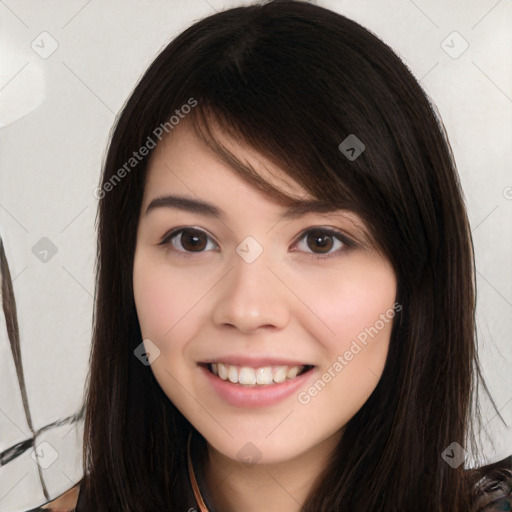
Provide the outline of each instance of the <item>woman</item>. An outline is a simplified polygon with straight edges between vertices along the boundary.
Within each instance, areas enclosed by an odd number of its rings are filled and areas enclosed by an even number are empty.
[[[510,473],[473,471],[463,468],[468,449],[478,458],[472,399],[479,373],[475,342],[473,253],[468,221],[452,154],[439,119],[416,80],[389,47],[356,23],[318,6],[290,1],[278,1],[220,12],[193,25],[167,46],[150,66],[124,107],[114,130],[97,195],[100,201],[95,325],[86,404],[83,474],[77,511],[162,510],[413,511],[491,510],[510,501]]]

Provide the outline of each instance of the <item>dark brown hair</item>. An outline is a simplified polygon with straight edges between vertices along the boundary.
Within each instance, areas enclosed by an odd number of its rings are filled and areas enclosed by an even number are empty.
[[[213,128],[267,157],[328,207],[345,208],[361,216],[396,273],[401,312],[395,319],[384,372],[374,392],[349,423],[323,475],[316,480],[302,511],[468,511],[474,509],[473,483],[462,465],[453,469],[440,455],[453,441],[478,453],[470,425],[476,413],[472,399],[479,374],[475,334],[475,286],[471,234],[454,161],[441,121],[413,75],[390,48],[365,28],[341,15],[305,2],[278,1],[228,10],[198,21],[175,39],[155,58],[124,106],[113,130],[101,180],[102,188],[171,115],[193,97],[198,103],[185,118],[204,142],[250,182],[285,202],[292,202],[241,163],[216,138]],[[82,491],[95,511],[175,511],[174,485],[185,466],[186,435],[193,428],[162,391],[148,366],[143,366],[133,353],[142,340],[133,298],[132,277],[136,233],[148,161],[146,157],[100,198],[98,217],[98,253],[93,342],[85,405],[84,464],[85,484]],[[351,162],[337,146],[352,133],[366,145],[363,153]]]

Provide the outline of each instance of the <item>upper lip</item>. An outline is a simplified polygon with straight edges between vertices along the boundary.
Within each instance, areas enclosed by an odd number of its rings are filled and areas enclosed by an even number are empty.
[[[202,361],[201,364],[222,363],[237,366],[243,366],[256,368],[270,366],[313,366],[310,364],[302,361],[289,359],[283,359],[274,357],[270,357],[239,355],[228,355],[224,356],[212,357],[211,359]]]

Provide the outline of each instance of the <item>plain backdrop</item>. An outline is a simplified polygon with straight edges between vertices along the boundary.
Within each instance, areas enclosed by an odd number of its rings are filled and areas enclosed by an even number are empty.
[[[94,287],[95,227],[97,200],[92,193],[98,183],[103,155],[114,119],[143,71],[165,45],[192,22],[221,9],[252,3],[247,1],[201,0],[108,0],[49,0],[41,2],[7,0],[0,2],[1,38],[0,90],[2,95],[1,116],[0,232],[5,244],[18,308],[22,358],[32,420],[35,430],[77,412],[81,404],[89,357]],[[361,23],[394,48],[418,79],[439,110],[455,154],[471,222],[476,255],[478,299],[477,318],[481,361],[490,390],[504,419],[512,426],[512,257],[512,2],[508,0],[317,0],[317,4],[330,8]],[[40,440],[47,439],[58,455],[49,468],[38,469],[30,450],[0,468],[0,511],[24,511],[46,502],[39,483],[43,477],[51,498],[57,496],[81,479],[81,426],[51,429]],[[5,330],[0,330],[0,452],[30,437]],[[512,429],[505,428],[494,411],[483,401],[484,419],[495,447],[486,441],[487,461],[499,460],[512,453]],[[41,248],[49,251],[46,262],[39,256]]]

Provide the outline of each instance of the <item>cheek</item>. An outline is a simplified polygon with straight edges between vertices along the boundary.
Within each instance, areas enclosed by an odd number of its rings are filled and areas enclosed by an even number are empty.
[[[389,338],[393,318],[395,314],[393,307],[396,295],[396,280],[392,268],[387,264],[373,258],[366,260],[362,258],[358,261],[352,262],[349,269],[323,277],[319,275],[312,281],[310,276],[309,282],[316,282],[315,288],[309,287],[310,309],[318,313],[318,317],[324,325],[317,329],[319,336],[323,342],[329,346],[329,352],[347,350],[353,340],[359,337],[364,343],[365,335],[369,339],[382,339]],[[373,334],[371,338],[369,332]]]
[[[135,255],[133,274],[134,299],[142,335],[144,339],[148,338],[155,342],[161,350],[168,353],[183,349],[184,341],[180,344],[180,340],[188,340],[193,338],[195,333],[204,321],[204,311],[201,301],[219,278],[207,272],[202,272],[196,269],[170,269],[166,261],[156,261],[157,257],[142,249]]]
[[[143,252],[135,256],[133,276],[134,298],[143,338],[155,338],[155,340],[163,340],[174,333],[175,327],[184,323],[179,320],[183,318],[192,310],[194,304],[197,300],[197,290],[192,286],[193,280],[187,277],[187,272],[170,272],[166,264],[157,264],[147,255]]]
[[[162,268],[144,264],[144,258],[136,256],[134,266],[133,278],[134,298],[138,317],[143,337],[148,338],[159,337],[166,331],[171,328],[174,323],[172,312],[176,310],[178,299],[175,292],[175,286],[166,279],[165,273]]]
[[[333,431],[347,423],[364,404],[377,385],[385,365],[391,332],[395,315],[396,279],[393,271],[389,266],[366,262],[352,266],[351,271],[324,282],[318,281],[317,294],[312,298],[316,301],[314,306],[329,329],[318,330],[317,342],[323,346],[325,355],[317,379],[299,395],[298,400],[310,414],[303,421],[313,429],[316,424],[315,418],[322,417],[325,425],[329,425]]]
[[[182,364],[186,341],[193,337],[196,322],[192,321],[194,311],[193,306],[197,301],[197,290],[191,287],[192,281],[184,272],[169,272],[168,266],[163,263],[155,263],[154,257],[142,250],[135,256],[133,275],[134,298],[143,341],[148,339],[158,347],[159,355],[151,364],[151,370],[160,386],[169,399],[178,407],[183,406],[184,397],[180,385],[176,382],[187,382],[187,374],[188,368]],[[147,349],[151,349],[151,345],[146,345]]]

